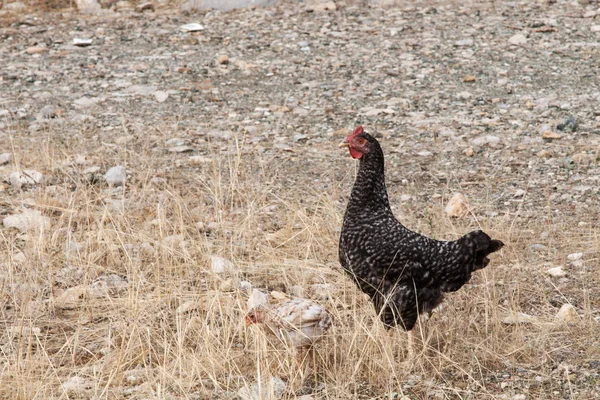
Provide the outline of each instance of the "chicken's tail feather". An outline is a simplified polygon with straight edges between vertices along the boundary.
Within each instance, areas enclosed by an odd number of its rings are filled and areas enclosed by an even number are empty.
[[[488,255],[499,250],[504,246],[503,242],[499,240],[491,239],[489,235],[480,230],[477,230],[465,235],[465,239],[472,241],[475,251],[475,261],[473,267],[473,271],[475,271],[486,267],[489,262]]]

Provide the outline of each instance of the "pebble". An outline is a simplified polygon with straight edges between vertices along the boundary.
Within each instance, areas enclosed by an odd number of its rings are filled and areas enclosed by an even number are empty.
[[[559,124],[558,124],[556,128],[560,131],[567,131],[572,132],[576,131],[578,126],[576,118],[572,116],[567,116],[564,121]]]
[[[286,388],[286,383],[278,377],[270,377],[268,381],[261,384],[256,383],[248,387],[243,387],[239,390],[238,395],[242,400],[277,400],[281,399]]]
[[[527,43],[527,39],[525,35],[521,34],[515,34],[508,39],[509,43],[513,45],[523,45]]]
[[[590,31],[593,32],[600,32],[600,25],[594,25],[590,26]]]
[[[216,274],[220,274],[224,273],[228,270],[233,270],[234,267],[232,263],[228,260],[222,257],[216,256],[211,256],[211,268],[212,272]]]
[[[461,193],[455,193],[451,198],[447,204],[444,210],[447,216],[451,218],[460,218],[466,215],[469,209],[469,205],[467,199],[465,195]]]
[[[190,146],[184,145],[180,146],[176,146],[168,148],[168,151],[172,153],[181,153],[190,152],[194,151],[194,148]]]
[[[567,259],[570,261],[577,261],[582,259],[583,257],[583,252],[578,252],[576,253],[572,253],[567,256]]]
[[[517,198],[523,197],[526,193],[526,191],[522,189],[518,189],[514,194],[514,197]]]
[[[146,3],[139,3],[135,8],[136,11],[140,12],[148,10],[155,11],[155,7],[154,7],[153,3],[149,2],[144,2]]]
[[[93,44],[93,39],[85,38],[74,38],[73,41],[73,45],[79,47],[86,47],[91,46],[92,42]]]
[[[10,3],[5,3],[3,8],[2,6],[2,10],[18,13],[23,11],[26,9],[26,5],[24,3],[20,2],[14,2]]]
[[[82,108],[89,108],[93,106],[98,103],[100,99],[96,97],[88,98],[90,97],[82,97],[74,101],[74,104]]]
[[[196,301],[187,301],[183,303],[176,309],[176,314],[178,315],[182,315],[196,310],[200,308],[200,303]]]
[[[28,54],[32,54],[30,55],[36,54],[40,54],[44,53],[48,50],[47,47],[37,46],[31,46],[33,47],[29,47],[24,51]]]
[[[76,376],[72,376],[66,381],[62,385],[62,389],[66,392],[72,394],[76,392],[84,392],[92,388],[93,384],[88,380],[82,377]]]
[[[558,267],[554,267],[547,270],[546,273],[551,276],[554,277],[564,277],[567,275],[566,271],[564,271],[563,267],[559,266]]]
[[[337,9],[336,3],[332,1],[313,1],[313,3],[308,5],[306,8],[307,13],[308,12],[313,12],[320,13],[336,11]]]
[[[163,103],[168,99],[169,95],[167,92],[161,91],[157,91],[153,93],[155,98],[159,103]]]
[[[472,145],[479,146],[489,145],[489,146],[493,147],[499,145],[501,141],[499,137],[492,135],[485,135],[474,139],[471,141]]]
[[[468,47],[473,45],[474,43],[473,39],[468,38],[466,39],[459,40],[455,42],[455,46],[460,47]]]
[[[4,165],[9,163],[10,162],[12,158],[12,154],[10,153],[3,153],[1,154],[0,155],[0,165]]]
[[[120,186],[125,183],[126,175],[126,170],[124,166],[115,166],[111,168],[105,173],[104,178],[106,182],[110,185],[115,186]]]
[[[17,188],[21,188],[27,186],[34,186],[43,182],[44,178],[42,174],[35,170],[24,170],[20,172],[17,171],[10,174],[8,178],[9,183],[13,186]]]
[[[456,98],[459,100],[469,100],[472,96],[472,94],[471,93],[467,91],[465,91],[457,93]]]
[[[539,251],[543,251],[547,250],[547,246],[546,246],[542,244],[537,243],[535,244],[531,244],[528,246],[530,250]]]
[[[225,65],[229,63],[229,57],[226,55],[219,55],[217,58],[217,64],[221,65]]]
[[[567,323],[571,323],[576,321],[578,317],[576,310],[571,304],[563,304],[555,316],[554,322],[558,324]]]
[[[201,31],[205,29],[201,24],[197,23],[191,23],[187,24],[180,26],[180,29],[185,32],[194,32]]]

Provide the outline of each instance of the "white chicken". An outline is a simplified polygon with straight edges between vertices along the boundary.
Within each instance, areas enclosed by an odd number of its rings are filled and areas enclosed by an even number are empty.
[[[260,304],[251,308],[245,317],[246,325],[259,324],[269,333],[274,335],[292,349],[305,349],[310,347],[321,339],[332,324],[332,316],[327,310],[318,304],[309,300],[297,298],[283,303],[275,307],[271,307],[267,304]]]

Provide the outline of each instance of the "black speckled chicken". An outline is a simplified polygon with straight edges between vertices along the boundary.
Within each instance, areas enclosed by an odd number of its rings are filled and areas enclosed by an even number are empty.
[[[432,239],[411,231],[402,225],[394,216],[389,204],[384,175],[384,156],[378,141],[358,126],[340,146],[348,147],[352,157],[359,160],[360,166],[343,221],[339,246],[339,259],[343,268],[354,280],[361,290],[369,295],[381,320],[388,329],[398,325],[409,332],[414,326],[420,313],[432,311],[443,300],[444,292],[456,291],[469,281],[473,272],[487,266],[489,262],[488,255],[504,247],[501,241],[492,239],[481,230],[473,231],[454,241],[441,241]]]

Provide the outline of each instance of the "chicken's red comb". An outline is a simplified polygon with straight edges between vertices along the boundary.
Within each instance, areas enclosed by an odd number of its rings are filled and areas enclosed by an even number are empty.
[[[363,126],[359,126],[353,131],[352,136],[355,136],[360,134],[364,132]]]

